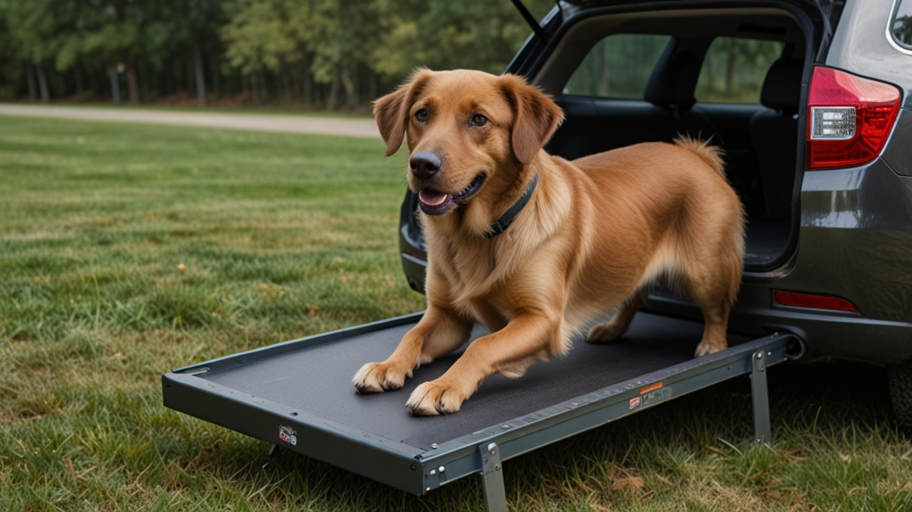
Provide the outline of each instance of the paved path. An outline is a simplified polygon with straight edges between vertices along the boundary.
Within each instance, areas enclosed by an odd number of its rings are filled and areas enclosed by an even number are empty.
[[[373,138],[380,138],[375,122],[371,119],[324,118],[305,116],[186,112],[143,110],[123,108],[110,109],[104,108],[0,104],[0,116],[21,116],[76,119],[92,121],[125,122],[156,124],[183,125],[245,130],[334,135]]]

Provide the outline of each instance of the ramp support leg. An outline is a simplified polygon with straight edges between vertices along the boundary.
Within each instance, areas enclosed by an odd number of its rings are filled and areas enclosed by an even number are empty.
[[[479,453],[482,463],[482,479],[486,512],[507,512],[505,489],[502,469],[502,465],[499,446],[496,443],[492,442],[479,447]]]
[[[769,407],[769,401],[767,385],[766,364],[766,355],[763,349],[761,349],[752,354],[752,371],[751,375],[754,421],[755,432],[754,437],[753,444],[769,444],[771,441],[771,429]]]

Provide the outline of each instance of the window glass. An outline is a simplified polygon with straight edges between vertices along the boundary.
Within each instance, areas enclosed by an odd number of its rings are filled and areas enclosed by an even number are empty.
[[[705,56],[694,97],[701,102],[759,103],[761,88],[767,72],[774,62],[780,58],[783,50],[783,43],[770,41],[723,37],[718,37],[711,44]]]
[[[894,39],[902,46],[912,50],[912,0],[900,0],[898,4],[896,12],[893,19],[892,28],[892,32]]]
[[[616,34],[603,39],[594,46],[571,77],[564,90],[564,94],[605,97],[642,99],[651,73],[671,37],[666,35]]]

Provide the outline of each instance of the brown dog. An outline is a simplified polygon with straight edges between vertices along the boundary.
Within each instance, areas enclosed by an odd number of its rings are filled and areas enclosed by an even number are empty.
[[[415,367],[450,353],[465,344],[476,321],[493,333],[476,339],[441,378],[419,385],[406,403],[412,414],[431,415],[456,412],[482,381],[494,373],[517,378],[534,362],[560,355],[569,350],[571,336],[610,312],[617,311],[611,321],[590,328],[586,342],[610,342],[623,334],[655,281],[662,279],[693,299],[705,315],[705,331],[696,356],[725,349],[727,322],[742,274],[744,220],[741,203],[725,178],[718,150],[696,140],[680,139],[674,144],[646,143],[586,157],[570,162],[541,150],[564,118],[562,111],[546,95],[517,76],[495,76],[475,71],[434,72],[421,70],[399,89],[375,102],[375,116],[390,156],[399,149],[405,132],[410,153],[409,187],[418,194],[427,248],[427,312],[385,362],[365,364],[352,379],[357,390],[364,393],[400,389]]]

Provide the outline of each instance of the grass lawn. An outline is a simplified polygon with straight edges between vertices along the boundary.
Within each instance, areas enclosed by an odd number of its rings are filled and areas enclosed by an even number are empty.
[[[0,510],[477,510],[482,503],[478,479],[463,479],[419,499],[285,450],[270,459],[266,444],[162,407],[159,375],[174,368],[247,349],[423,309],[423,298],[408,289],[402,277],[395,244],[398,208],[404,189],[404,155],[384,160],[381,141],[206,129],[0,117]],[[848,362],[817,361],[770,369],[774,445],[751,449],[747,442],[752,433],[749,382],[743,378],[685,397],[505,463],[506,490],[511,507],[518,510],[906,510],[912,508],[912,445],[892,424],[885,377],[879,368]]]

